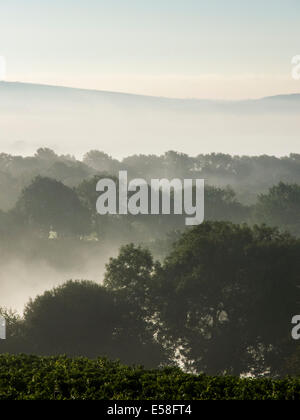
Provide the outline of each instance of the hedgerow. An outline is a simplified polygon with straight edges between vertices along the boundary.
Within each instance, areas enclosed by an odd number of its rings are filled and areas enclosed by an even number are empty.
[[[130,400],[270,400],[300,400],[300,378],[288,378],[277,380],[266,378],[242,378],[226,376],[211,377],[204,375],[195,375],[184,373],[178,368],[167,368],[156,370],[146,370],[142,367],[129,367],[116,362],[101,358],[94,360],[83,358],[69,358],[65,356],[49,357],[44,357],[21,355],[0,355],[0,400],[50,400],[99,400],[103,399]]]

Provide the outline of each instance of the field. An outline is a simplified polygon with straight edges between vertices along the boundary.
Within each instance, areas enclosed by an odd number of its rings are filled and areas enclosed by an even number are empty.
[[[227,376],[210,377],[205,375],[193,375],[184,373],[177,368],[166,368],[159,370],[146,370],[141,367],[129,367],[101,358],[93,360],[82,358],[68,358],[64,356],[52,357],[20,356],[0,355],[0,400],[51,400],[55,399],[60,400],[107,400],[111,399],[122,400],[262,400],[300,400],[300,379],[291,379],[273,380],[265,378],[257,379],[243,379]]]

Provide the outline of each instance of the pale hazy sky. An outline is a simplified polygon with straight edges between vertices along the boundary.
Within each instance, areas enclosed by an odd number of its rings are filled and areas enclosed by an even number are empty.
[[[7,63],[7,80],[62,85],[87,88],[174,97],[223,98],[231,99],[263,96],[284,93],[300,92],[300,82],[291,78],[291,58],[300,54],[300,0],[290,0],[116,0],[0,0],[0,56],[5,56]]]

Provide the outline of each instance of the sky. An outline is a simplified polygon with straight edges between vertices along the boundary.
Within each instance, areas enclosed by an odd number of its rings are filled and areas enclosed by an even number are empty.
[[[203,98],[232,99],[253,98],[279,94],[300,92],[300,81],[292,78],[292,57],[300,54],[300,0],[206,0],[50,0],[2,0],[0,4],[0,56],[5,57],[7,69],[5,80],[18,81],[160,96],[184,98]]]

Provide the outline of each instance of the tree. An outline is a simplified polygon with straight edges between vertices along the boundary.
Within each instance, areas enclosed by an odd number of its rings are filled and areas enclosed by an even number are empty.
[[[111,178],[116,183],[118,192],[118,180],[116,177],[105,175],[96,175],[91,178],[86,179],[78,185],[75,191],[80,199],[84,207],[87,208],[91,216],[92,229],[97,235],[99,239],[103,240],[104,238],[108,241],[113,242],[116,237],[119,238],[123,235],[124,239],[128,237],[128,231],[130,231],[130,218],[127,216],[121,217],[118,215],[105,214],[107,215],[98,215],[96,208],[96,203],[100,193],[96,191],[96,186],[99,180],[105,178]],[[117,200],[117,206],[118,204],[118,198]]]
[[[52,150],[48,148],[40,148],[36,151],[35,156],[36,158],[50,162],[53,162],[59,159],[58,155]]]
[[[104,284],[109,290],[120,291],[126,290],[126,297],[137,304],[140,308],[144,307],[153,286],[156,270],[160,267],[159,263],[154,261],[150,251],[139,246],[137,248],[133,243],[122,247],[117,258],[110,258],[110,260],[106,267],[106,271],[104,280]]]
[[[84,163],[94,169],[100,172],[104,172],[112,174],[116,173],[118,169],[119,163],[116,159],[112,159],[112,157],[101,151],[96,150],[92,150],[90,151],[84,155],[83,162]]]
[[[70,282],[46,292],[27,304],[24,313],[24,327],[27,340],[30,344],[31,351],[37,354],[57,354],[84,355],[92,357],[111,353],[112,338],[113,328],[116,322],[116,314],[111,294],[101,287],[91,282]]]
[[[272,226],[278,226],[283,230],[287,230],[296,235],[300,236],[300,185],[296,184],[288,184],[281,182],[279,184],[269,189],[269,193],[259,195],[256,206],[254,208],[254,220],[259,223],[265,223]]]
[[[111,258],[106,267],[106,271],[104,281],[104,285],[107,289],[115,292],[117,300],[121,304],[125,304],[129,310],[124,327],[131,325],[130,330],[126,329],[123,330],[124,338],[130,336],[133,341],[135,336],[143,346],[149,358],[161,363],[168,361],[170,362],[169,355],[164,348],[154,337],[158,333],[157,300],[156,296],[157,290],[157,276],[160,271],[160,264],[154,260],[151,254],[147,249],[130,244],[122,247],[117,258]]]
[[[298,343],[295,343],[295,347],[291,349],[291,353],[284,359],[282,360],[281,369],[281,374],[283,375],[287,375],[291,376],[298,377],[300,376],[300,347]]]
[[[17,353],[25,350],[25,346],[22,325],[23,325],[23,321],[19,315],[16,312],[0,307],[0,315],[5,319],[6,323],[6,340],[2,341],[0,339],[0,353],[6,353],[15,352]]]
[[[205,188],[205,220],[231,221],[237,223],[245,222],[249,215],[249,208],[243,205],[237,201],[235,192],[230,188],[228,187],[224,189],[211,186],[207,185]]]
[[[24,343],[26,352],[45,355],[62,354],[91,357],[106,356],[112,359],[119,359],[126,363],[139,363],[152,367],[156,367],[162,362],[162,351],[158,344],[153,341],[148,332],[143,330],[146,326],[145,322],[140,324],[132,312],[134,305],[116,292],[92,282],[84,281],[70,281],[65,284],[44,293],[26,306],[24,314]],[[148,340],[144,341],[147,335]]]
[[[280,234],[277,230],[264,227],[255,227],[251,229],[245,225],[241,226],[223,222],[207,222],[186,232],[176,244],[174,249],[164,262],[160,279],[160,287],[156,293],[161,297],[160,310],[161,322],[165,330],[164,334],[180,353],[186,367],[210,374],[228,373],[237,375],[250,372],[276,374],[283,358],[292,344],[290,337],[290,319],[298,310],[299,292],[300,242],[286,234]]]
[[[48,235],[50,230],[56,231],[61,236],[67,235],[72,236],[85,234],[89,232],[90,225],[89,212],[82,204],[79,199],[74,190],[53,179],[37,176],[29,186],[24,189],[16,205],[15,211],[23,220],[27,224],[32,228],[39,231],[44,235]]]

